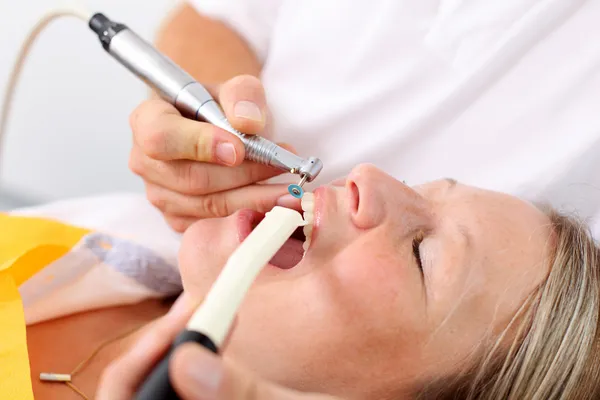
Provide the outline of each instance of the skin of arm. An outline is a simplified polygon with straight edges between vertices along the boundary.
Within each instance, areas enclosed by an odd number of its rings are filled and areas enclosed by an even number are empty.
[[[206,85],[213,85],[222,83],[236,76],[245,74],[258,77],[262,67],[256,56],[247,43],[233,30],[221,22],[199,14],[194,7],[187,3],[183,3],[175,8],[162,24],[155,39],[155,46],[200,82]]]

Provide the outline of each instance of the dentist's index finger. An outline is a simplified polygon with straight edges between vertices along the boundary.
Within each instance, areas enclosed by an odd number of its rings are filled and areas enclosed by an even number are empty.
[[[161,161],[182,160],[190,160],[232,166],[240,165],[243,161],[245,156],[244,145],[238,137],[226,131],[211,124],[184,118],[174,106],[160,99],[151,99],[141,104],[131,115],[130,123],[134,136],[134,141],[148,157]]]
[[[248,161],[234,167],[225,167],[218,165],[213,165],[186,160],[180,160],[169,162],[164,162],[147,157],[138,146],[134,146],[130,154],[129,167],[132,171],[149,182],[183,194],[192,195],[204,195],[231,189],[263,181],[278,175],[286,173],[276,168]],[[285,144],[277,144],[282,148],[294,152],[293,148]]]
[[[280,198],[288,193],[287,185],[277,184],[268,184],[252,185],[226,191],[218,192],[203,196],[188,196],[156,185],[146,184],[147,196],[152,204],[168,215],[195,217],[199,219],[221,217],[226,217],[238,210],[247,208],[262,212],[267,212],[277,205]]]

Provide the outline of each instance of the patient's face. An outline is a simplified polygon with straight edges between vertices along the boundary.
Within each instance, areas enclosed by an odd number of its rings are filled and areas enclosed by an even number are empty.
[[[248,295],[240,312],[237,327],[226,354],[258,373],[292,387],[357,397],[379,398],[393,391],[405,389],[415,382],[450,373],[488,338],[493,338],[504,329],[526,297],[546,275],[550,236],[549,219],[535,207],[514,197],[442,180],[411,188],[367,164],[354,169],[341,186],[324,186],[315,191],[315,224],[311,246],[303,260],[296,267],[288,268],[295,254],[279,255],[276,262],[287,269],[268,265]],[[228,256],[258,218],[254,213],[243,211],[230,218],[200,221],[186,233],[181,253],[181,268],[186,289],[200,297],[205,294]],[[298,253],[291,241],[287,247],[288,253]]]

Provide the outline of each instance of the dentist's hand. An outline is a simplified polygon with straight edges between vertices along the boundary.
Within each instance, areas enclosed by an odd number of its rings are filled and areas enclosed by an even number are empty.
[[[170,375],[175,389],[182,400],[335,400],[331,397],[317,394],[307,394],[293,391],[263,380],[229,363],[198,345],[192,344],[184,344],[176,351],[170,363]],[[154,323],[127,353],[108,367],[102,376],[97,392],[96,400],[130,400],[154,364],[162,357],[177,334],[185,325],[196,306],[184,292],[168,314]]]
[[[244,160],[245,154],[243,143],[234,135],[210,124],[183,118],[173,105],[158,99],[152,99],[141,104],[132,114],[130,118],[134,144],[131,152],[129,165],[130,169],[144,179],[147,196],[151,203],[161,211],[172,228],[181,233],[191,224],[199,219],[228,216],[240,208],[249,208],[263,212],[270,210],[287,191],[286,185],[269,185],[257,183],[283,173],[276,169]],[[251,76],[238,76],[216,88],[208,88],[219,102],[232,126],[243,133],[264,135],[268,113],[264,90],[259,80]]]
[[[325,395],[297,392],[263,380],[227,362],[198,345],[187,344],[182,346],[175,355],[172,368],[174,380],[173,384],[183,400],[334,400],[334,398]]]

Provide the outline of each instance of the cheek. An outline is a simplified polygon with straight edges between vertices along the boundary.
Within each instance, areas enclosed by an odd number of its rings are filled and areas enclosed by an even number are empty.
[[[385,298],[389,300],[395,298],[399,293],[399,289],[398,281],[402,279],[402,275],[401,271],[393,269],[393,264],[399,262],[388,255],[372,253],[367,254],[363,252],[350,251],[346,251],[338,254],[334,261],[334,267],[335,273],[342,286],[358,296],[372,298]]]
[[[184,289],[199,299],[203,297],[217,277],[228,257],[238,244],[235,227],[226,219],[211,219],[201,221],[192,226],[185,234],[179,252],[179,267],[182,278]]]
[[[363,308],[370,318],[383,320],[386,327],[420,324],[424,313],[425,300],[420,271],[407,260],[405,255],[401,255],[392,245],[386,246],[380,237],[375,239],[354,244],[338,254],[332,262],[333,270],[339,286],[344,293],[351,294],[350,298],[352,303],[351,311],[355,312],[359,309]]]
[[[390,244],[373,235],[366,234],[323,262],[311,266],[311,271],[296,278],[272,280],[255,286],[246,300],[239,315],[238,325],[228,352],[265,377],[294,387],[298,385],[304,390],[320,391],[325,383],[339,386],[346,394],[348,386],[370,388],[390,383],[396,388],[400,379],[422,371],[423,338],[427,337],[426,315],[418,270],[406,264]],[[381,398],[381,396],[362,396],[366,398]]]

